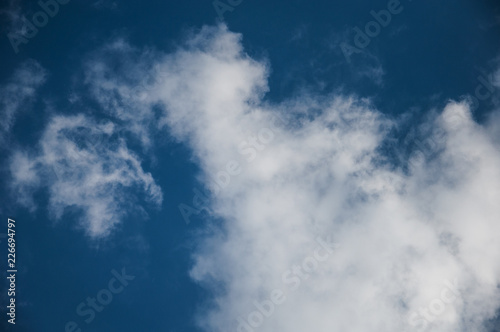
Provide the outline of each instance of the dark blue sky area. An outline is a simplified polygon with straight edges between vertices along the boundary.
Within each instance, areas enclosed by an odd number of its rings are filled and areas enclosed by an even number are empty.
[[[244,0],[230,12],[225,12],[224,18],[230,30],[242,33],[245,50],[252,58],[268,60],[271,68],[267,101],[278,102],[303,90],[326,94],[340,91],[371,98],[382,112],[398,116],[414,107],[425,109],[468,94],[473,95],[483,71],[489,74],[496,66],[495,59],[500,53],[500,6],[497,1],[446,0],[442,1],[401,0],[401,12],[392,16],[390,24],[369,40],[370,44],[346,59],[340,47],[343,42],[354,46],[355,27],[364,28],[373,18],[369,12],[387,9],[388,2],[360,0],[344,1],[282,1]],[[2,220],[9,216],[17,220],[18,263],[18,325],[12,330],[2,317],[0,324],[2,331],[44,332],[63,331],[68,321],[75,321],[83,331],[166,331],[170,332],[197,331],[194,320],[197,309],[211,296],[187,277],[191,264],[190,253],[197,243],[198,232],[207,221],[201,216],[187,226],[178,211],[179,202],[191,202],[198,172],[187,148],[164,137],[156,137],[164,142],[155,153],[158,159],[154,161],[146,158],[146,169],[155,169],[157,182],[165,189],[162,208],[149,211],[147,220],[140,211],[128,216],[111,237],[100,241],[91,241],[69,221],[76,217],[70,213],[57,223],[50,219],[46,206],[48,193],[38,192],[39,208],[33,213],[18,207],[1,179]],[[47,103],[59,113],[72,113],[68,98],[81,74],[82,62],[89,54],[117,36],[124,36],[138,48],[151,47],[164,52],[175,50],[190,30],[217,23],[219,18],[210,0],[160,1],[88,1],[72,0],[59,8],[59,13],[15,54],[6,35],[10,28],[8,16],[2,15],[0,46],[1,61],[0,83],[4,83],[18,65],[28,59],[35,59],[48,71],[48,80],[41,90],[44,100],[35,101],[34,108],[40,112],[21,115],[13,129],[16,139],[12,144],[29,147],[38,138],[48,119]],[[75,311],[79,304],[107,287],[114,271],[123,269],[135,277],[88,325]],[[36,1],[20,1],[21,13],[29,18],[40,9]],[[487,99],[473,115],[480,120],[491,105]],[[2,280],[5,274],[3,259],[7,243],[2,240]]]

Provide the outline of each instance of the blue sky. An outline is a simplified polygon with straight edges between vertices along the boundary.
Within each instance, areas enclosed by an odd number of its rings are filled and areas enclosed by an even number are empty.
[[[495,332],[500,300],[500,205],[500,5],[495,1],[280,1],[78,1],[9,1],[1,4],[0,135],[1,296],[1,331],[246,331],[480,331]],[[16,219],[16,325],[7,323],[7,237],[7,218]]]

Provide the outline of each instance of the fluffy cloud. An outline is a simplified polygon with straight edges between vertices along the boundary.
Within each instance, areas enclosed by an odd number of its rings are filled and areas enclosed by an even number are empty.
[[[17,113],[20,112],[21,108],[25,107],[32,101],[36,94],[37,89],[45,82],[46,76],[45,70],[36,62],[32,60],[28,60],[15,70],[12,76],[4,85],[0,87],[0,114],[2,117],[2,122],[0,122],[0,143],[3,143],[4,139],[14,123]]]
[[[198,318],[200,326],[209,331],[392,331],[484,331],[483,322],[494,317],[500,302],[500,240],[499,207],[500,155],[495,134],[495,118],[483,126],[474,122],[467,102],[450,102],[442,112],[422,125],[415,140],[419,142],[403,165],[395,164],[387,152],[387,142],[392,141],[391,130],[399,124],[386,117],[367,100],[353,96],[304,94],[278,104],[266,103],[268,64],[251,59],[241,48],[241,35],[229,32],[225,26],[203,28],[173,54],[157,55],[126,70],[130,73],[145,71],[154,77],[147,85],[146,93],[126,104],[140,103],[144,109],[156,107],[160,112],[159,128],[167,127],[172,136],[188,145],[204,173],[200,179],[210,190],[208,203],[213,216],[225,220],[221,230],[207,233],[193,256],[192,278],[213,291],[213,301],[201,309]],[[128,114],[133,108],[115,107],[133,87],[118,75],[89,82],[105,109],[124,120],[135,116],[138,123],[149,123],[151,116],[146,110]],[[404,147],[392,146],[392,155],[405,155]],[[95,73],[107,72],[110,68],[100,67]]]
[[[11,159],[12,186],[18,191],[20,203],[33,208],[32,193],[41,186],[48,187],[50,211],[55,220],[60,219],[66,210],[82,211],[81,226],[88,235],[95,238],[106,236],[126,214],[140,207],[136,193],[142,192],[146,195],[144,200],[155,205],[161,205],[162,193],[149,172],[143,171],[139,158],[128,149],[124,141],[120,138],[119,131],[112,122],[98,123],[83,115],[75,116],[54,116],[46,128],[35,152],[16,152]]]

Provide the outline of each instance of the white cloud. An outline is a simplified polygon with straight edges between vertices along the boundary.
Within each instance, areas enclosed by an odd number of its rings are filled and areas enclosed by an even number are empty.
[[[36,61],[28,60],[20,65],[15,71],[12,76],[4,85],[0,87],[0,113],[2,120],[0,123],[0,142],[2,142],[14,123],[17,114],[31,102],[35,96],[38,88],[45,82],[46,76],[46,72]]]
[[[191,276],[214,292],[213,302],[199,313],[199,323],[206,331],[237,331],[239,319],[259,319],[254,301],[265,302],[275,289],[282,289],[287,300],[276,306],[274,312],[254,327],[240,327],[240,331],[418,331],[482,331],[483,321],[494,317],[500,302],[500,240],[499,208],[500,156],[491,125],[481,126],[472,121],[468,104],[450,102],[441,114],[424,124],[425,135],[417,139],[433,141],[420,164],[411,156],[408,173],[387,161],[381,146],[389,136],[389,129],[398,125],[380,113],[366,100],[353,96],[304,94],[278,104],[267,103],[263,97],[267,90],[268,64],[253,60],[243,52],[240,35],[229,32],[225,26],[204,28],[174,54],[157,55],[154,63],[148,61],[147,68],[157,67],[162,77],[152,81],[140,102],[148,107],[162,105],[161,126],[165,125],[173,136],[189,145],[203,172],[202,179],[207,186],[218,176],[228,184],[213,193],[210,207],[214,215],[225,220],[223,230],[206,235],[195,254]],[[301,287],[294,291],[283,274],[315,252],[318,236],[329,236],[339,245],[327,260],[301,280]],[[110,91],[127,90],[127,81],[108,77],[109,89],[100,84],[101,100],[115,100]],[[240,163],[241,173],[228,178],[220,173],[232,159]],[[127,69],[133,73],[140,72],[144,64]],[[140,111],[139,123],[150,116]],[[274,122],[277,114],[284,120]]]
[[[149,104],[143,102],[147,95],[152,83],[156,83],[161,80],[161,74],[156,66],[151,66],[156,53],[152,50],[140,51],[132,47],[124,39],[117,39],[100,49],[92,53],[85,62],[84,69],[85,74],[84,81],[89,90],[90,94],[107,114],[113,117],[123,125],[138,138],[145,147],[151,146],[150,128],[155,116]]]
[[[90,237],[102,237],[108,235],[112,230],[130,211],[141,207],[136,193],[145,193],[145,201],[161,206],[162,193],[150,174],[143,171],[139,158],[128,149],[124,141],[119,138],[119,131],[113,123],[97,123],[84,115],[68,116],[55,116],[47,126],[40,141],[38,149],[35,153],[15,152],[10,166],[13,177],[13,187],[18,190],[20,202],[33,208],[31,196],[40,185],[48,187],[49,201],[51,215],[57,220],[61,219],[65,211],[71,209],[82,212],[81,226]]]

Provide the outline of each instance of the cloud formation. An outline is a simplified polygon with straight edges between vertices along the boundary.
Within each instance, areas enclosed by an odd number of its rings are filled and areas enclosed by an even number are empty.
[[[49,194],[49,205],[51,214],[57,221],[67,212],[74,211],[81,212],[80,225],[88,235],[94,238],[104,237],[129,213],[140,208],[140,202],[149,202],[156,206],[161,206],[163,193],[150,174],[143,170],[138,156],[131,151],[120,137],[118,128],[111,122],[97,122],[82,114],[74,116],[54,116],[46,128],[35,151],[18,151],[13,155],[10,166],[13,179],[12,187],[17,190],[20,203],[34,209],[32,195],[39,187],[46,187]],[[144,193],[144,199],[138,199],[138,193]]]
[[[468,102],[449,102],[439,115],[429,117],[417,131],[422,139],[430,140],[425,155],[412,153],[404,165],[395,164],[387,155],[387,142],[392,140],[391,131],[400,125],[375,108],[370,101],[356,96],[302,94],[278,104],[267,102],[269,63],[252,59],[243,50],[240,36],[221,25],[194,32],[178,50],[170,54],[139,52],[121,40],[108,47],[126,65],[113,72],[105,57],[90,62],[86,81],[94,97],[108,114],[122,121],[127,128],[147,143],[150,129],[167,130],[175,138],[189,146],[202,171],[200,181],[210,190],[208,203],[213,217],[224,220],[222,229],[206,233],[193,257],[192,278],[212,291],[213,301],[200,308],[198,323],[206,331],[400,331],[485,331],[482,323],[494,317],[500,304],[500,239],[499,208],[500,155],[497,135],[498,117],[492,117],[485,126],[474,123]],[[111,123],[94,123],[86,117],[56,117],[47,128],[36,157],[16,154],[13,171],[19,184],[30,185],[42,181],[42,174],[55,166],[60,168],[58,179],[49,185],[51,208],[57,218],[67,206],[77,206],[85,211],[90,235],[104,235],[116,222],[124,187],[140,186],[153,202],[161,203],[161,195],[150,174],[143,171],[137,158],[118,140],[108,148],[77,144],[76,136],[80,130],[111,140],[116,132]],[[318,240],[323,238],[323,248],[333,250],[324,261]],[[138,81],[142,83],[141,95],[132,94]],[[392,146],[394,154],[404,154],[400,146]]]
[[[435,143],[420,163],[411,162],[408,169],[393,164],[381,148],[398,123],[386,117],[367,100],[354,96],[307,94],[276,104],[266,102],[268,63],[252,60],[242,49],[240,36],[220,26],[204,28],[175,53],[159,57],[157,63],[165,77],[160,83],[153,84],[144,102],[163,106],[163,122],[173,136],[189,145],[203,172],[202,182],[212,189],[210,208],[215,216],[225,221],[222,230],[206,236],[195,255],[191,276],[214,292],[213,302],[200,312],[199,325],[209,331],[327,331],[338,330],[361,331],[483,331],[483,321],[494,318],[500,302],[498,287],[500,267],[499,206],[500,154],[487,127],[474,123],[468,103],[450,101],[443,112],[422,125]],[[302,277],[298,269],[294,277],[301,278],[302,286],[294,291],[283,273],[300,265],[304,258],[314,253],[317,237],[326,235],[339,246],[330,258]],[[228,161],[236,161],[242,168],[222,190],[213,187]],[[276,306],[269,316],[254,303],[267,303],[274,289],[281,289],[287,300]],[[275,115],[280,115],[285,121],[272,125]],[[258,137],[264,127],[272,132],[266,136]],[[263,141],[272,137],[272,142],[263,148]]]
[[[0,114],[2,117],[0,124],[0,144],[3,144],[6,137],[15,121],[16,115],[20,112],[22,108],[26,108],[33,100],[39,87],[46,81],[46,72],[35,60],[28,60],[20,65],[14,72],[11,78],[5,84],[0,87]]]

